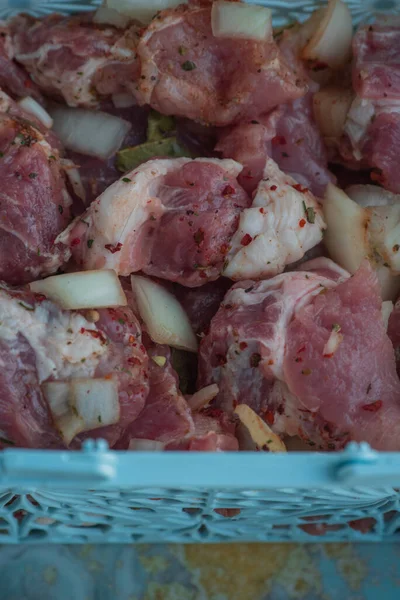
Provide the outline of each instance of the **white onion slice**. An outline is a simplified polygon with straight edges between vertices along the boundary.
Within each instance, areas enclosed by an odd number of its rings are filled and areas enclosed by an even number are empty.
[[[368,217],[363,209],[354,202],[341,190],[329,182],[327,188],[323,208],[324,216],[327,226],[324,238],[324,242],[331,258],[353,275],[360,265],[363,259],[368,256],[369,250],[367,233],[368,221]]]
[[[53,127],[64,147],[79,153],[99,158],[105,160],[109,158],[118,151],[131,127],[130,123],[118,117],[103,112],[78,108],[61,107],[51,109],[50,113],[54,121]]]
[[[53,120],[49,113],[35,100],[31,97],[26,97],[18,101],[19,106],[26,112],[32,115],[38,119],[46,128],[50,129],[53,125]]]
[[[395,276],[386,266],[380,266],[377,270],[377,275],[381,290],[382,301],[391,301],[395,302],[398,298],[400,294],[400,276],[398,275]]]
[[[347,115],[353,100],[353,91],[334,86],[326,86],[313,95],[313,109],[314,117],[322,136],[328,140],[338,140],[343,133]]]
[[[323,351],[323,355],[325,358],[332,357],[339,347],[344,338],[343,334],[340,333],[340,325],[336,324],[332,326],[332,330],[328,339],[328,340],[324,346]]]
[[[112,95],[112,101],[115,107],[118,108],[128,108],[134,106],[136,103],[134,98],[131,94],[127,93],[117,93]]]
[[[232,2],[224,0],[217,0],[212,5],[211,18],[213,36],[219,38],[235,38],[259,41],[265,41],[269,38],[272,38],[272,15],[271,10],[265,7],[238,2]]]
[[[387,330],[390,316],[393,310],[394,306],[393,302],[391,301],[385,301],[383,302],[382,303],[382,317],[385,327],[386,331]]]
[[[154,342],[171,346],[180,349],[196,352],[198,347],[197,340],[187,316],[181,305],[175,297],[162,286],[149,279],[135,275],[131,275],[131,281],[132,289],[136,300],[139,312],[148,333]]]
[[[345,64],[350,58],[353,32],[352,19],[348,6],[340,0],[329,0],[328,6],[321,13],[321,18],[318,26],[308,43],[303,50],[302,57],[306,59],[317,60],[333,68],[339,68]]]
[[[256,445],[260,449],[266,449],[272,452],[286,452],[286,447],[280,437],[276,435],[264,421],[248,406],[244,404],[241,404],[236,407],[234,412],[239,418],[241,422],[247,429]]]
[[[65,159],[60,160],[67,177],[76,196],[81,199],[84,204],[86,204],[86,194],[85,189],[82,182],[79,170],[71,160]]]
[[[389,206],[400,203],[400,195],[397,195],[376,185],[363,185],[360,184],[356,185],[352,185],[345,190],[347,195],[360,206],[367,207]]]
[[[126,28],[128,25],[131,19],[127,16],[120,13],[116,10],[107,6],[103,5],[98,8],[94,15],[93,20],[95,23],[102,24],[109,24],[114,26],[118,28]]]
[[[115,379],[111,377],[93,379],[79,378],[66,381],[54,381],[42,383],[42,390],[49,406],[53,419],[67,446],[78,433],[117,423],[120,417],[120,408],[118,394],[118,385]]]
[[[211,384],[194,393],[192,396],[187,399],[187,402],[192,411],[197,411],[205,406],[219,394],[219,387],[215,384]]]
[[[61,306],[61,308],[71,310],[82,309],[103,308],[127,305],[127,300],[118,277],[114,270],[106,270],[84,271],[53,276],[46,279],[36,281],[29,284],[30,288],[33,292],[43,294],[48,298]]]
[[[128,449],[132,451],[163,451],[165,447],[165,444],[159,441],[150,440],[146,439],[134,438],[130,440]]]
[[[149,23],[154,15],[159,11],[179,5],[187,3],[187,0],[110,0],[106,0],[106,4],[107,6],[116,10],[120,13],[126,15],[143,23]]]

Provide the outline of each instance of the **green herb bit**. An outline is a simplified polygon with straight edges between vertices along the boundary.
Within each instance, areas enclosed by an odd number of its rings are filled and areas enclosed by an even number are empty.
[[[147,135],[147,142],[158,141],[162,140],[166,137],[172,137],[175,133],[176,126],[175,124],[175,120],[173,117],[160,114],[156,111],[152,110],[148,116]]]
[[[181,68],[185,71],[191,71],[197,68],[195,63],[189,60],[188,60],[181,64]]]

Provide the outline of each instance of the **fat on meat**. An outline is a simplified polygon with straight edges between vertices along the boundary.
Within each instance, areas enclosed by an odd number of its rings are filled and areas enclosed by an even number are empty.
[[[70,221],[71,217],[70,213],[71,199],[65,184],[65,174],[60,152],[60,144],[53,134],[49,133],[29,115],[25,114],[5,93],[0,91],[0,177],[2,183],[0,193],[0,279],[15,285],[24,283],[54,272],[68,260],[70,255],[69,249],[55,241],[57,236],[63,231]]]
[[[325,226],[320,205],[312,193],[289,176],[284,174],[273,160],[268,158],[263,171],[263,177],[258,186],[251,207],[242,211],[238,228],[231,241],[231,248],[227,256],[224,271],[224,275],[236,281],[248,279],[264,279],[282,272],[286,266],[301,259],[307,251],[321,242]]]
[[[44,382],[56,380],[68,380],[79,377],[101,377],[112,375],[117,378],[120,404],[120,420],[118,424],[100,428],[78,436],[72,443],[72,447],[78,447],[83,437],[103,437],[113,446],[126,428],[138,415],[142,409],[148,392],[148,356],[142,343],[140,325],[130,308],[99,309],[97,322],[89,321],[83,313],[62,310],[43,296],[21,289],[12,289],[1,283],[0,292],[0,400],[1,442],[4,447],[8,444],[36,448],[63,447],[63,442],[53,423],[48,405],[44,398],[41,387]]]
[[[301,271],[282,274],[270,280],[256,283],[251,281],[237,283],[227,295],[219,311],[210,324],[210,333],[200,342],[199,385],[218,384],[220,392],[216,405],[230,412],[238,402],[248,404],[261,415],[276,433],[300,436],[312,446],[325,450],[342,448],[349,440],[364,441],[381,450],[398,450],[400,446],[399,436],[395,424],[400,418],[400,383],[396,373],[395,356],[381,313],[382,301],[376,276],[366,261],[352,278],[347,275],[340,278],[330,263],[325,264],[324,276],[317,274],[324,265],[320,263],[315,271]]]
[[[137,50],[141,65],[137,96],[139,102],[149,104],[161,113],[186,117],[190,119],[220,126],[236,123],[246,118],[255,118],[279,105],[304,95],[307,87],[302,79],[295,75],[272,38],[262,42],[216,38],[212,35],[211,22],[211,2],[198,5],[181,5],[176,8],[163,11],[156,16],[141,37]]]
[[[289,174],[299,183],[309,188],[316,196],[323,197],[327,184],[334,179],[328,168],[328,156],[322,137],[314,120],[312,112],[312,91],[305,96],[279,107],[270,113],[222,131],[216,149],[225,158],[232,158],[243,164],[244,168],[239,178],[241,185],[250,193],[255,190],[261,178],[266,158],[271,157],[283,171]]]
[[[58,239],[69,246],[78,265],[85,269],[112,268],[120,275],[124,276],[137,271],[193,287],[218,278],[221,273],[231,238],[237,227],[240,211],[250,205],[250,198],[237,182],[237,177],[243,167],[233,160],[175,158],[150,160],[125,176],[109,187]]]
[[[39,20],[26,15],[19,15],[11,21],[12,38],[16,60],[25,67],[33,80],[44,94],[57,98],[62,98],[70,106],[97,107],[103,98],[122,92],[131,91],[135,87],[139,69],[136,49],[139,36],[138,26],[133,24],[123,31],[112,26],[95,24],[90,14],[69,17],[53,14]]]

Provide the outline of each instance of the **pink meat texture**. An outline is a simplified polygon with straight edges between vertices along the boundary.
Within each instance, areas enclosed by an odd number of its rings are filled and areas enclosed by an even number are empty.
[[[2,365],[0,380],[1,441],[3,445],[11,444],[20,446],[42,448],[63,447],[63,442],[52,421],[51,414],[42,393],[41,386],[45,381],[68,380],[78,377],[102,377],[111,375],[117,379],[120,405],[120,419],[118,424],[100,428],[78,436],[72,443],[72,447],[78,446],[84,437],[104,437],[112,447],[121,436],[123,431],[138,415],[142,409],[148,393],[148,358],[142,342],[139,323],[129,308],[107,309],[98,310],[100,319],[95,323],[87,320],[84,315],[77,312],[62,311],[58,306],[44,298],[26,291],[11,290],[2,284],[0,291],[0,311],[2,324],[0,334],[0,353]]]
[[[286,273],[264,282],[242,282],[235,285],[225,298],[223,304],[211,323],[210,332],[202,341],[200,349],[199,386],[217,382],[220,391],[216,404],[229,412],[238,403],[247,403],[262,416],[278,434],[298,435],[320,449],[341,449],[349,440],[366,441],[379,450],[398,450],[400,446],[398,431],[400,412],[400,383],[396,373],[395,355],[381,316],[381,301],[377,279],[368,264],[364,263],[353,277],[344,276],[337,280],[337,273],[333,272],[335,280],[307,271]],[[331,352],[326,349],[333,332],[341,331],[339,341]]]
[[[399,58],[400,42],[400,23],[394,19],[369,25],[361,26],[353,38],[353,88],[357,95],[349,114],[350,126],[345,128],[346,134],[342,142],[341,153],[345,163],[351,161],[363,168],[368,167],[373,169],[371,178],[386,188],[396,193],[400,192],[400,176],[398,166],[397,148],[400,137],[400,62]],[[350,131],[350,141],[348,137]]]
[[[178,282],[190,287],[201,285],[218,277],[221,273],[231,237],[237,227],[240,211],[249,205],[251,199],[236,181],[242,166],[230,160],[204,159],[193,160],[182,158],[149,161],[126,175],[107,189],[65,233],[61,238],[71,249],[77,264],[85,269],[100,268],[113,268],[119,275],[127,275],[140,270],[151,275]]]
[[[21,14],[11,22],[15,57],[18,62],[24,66],[44,94],[62,99],[70,106],[97,107],[102,98],[134,88],[139,68],[136,52],[138,37],[138,28],[134,25],[122,31],[111,26],[98,25],[92,22],[92,16],[63,17],[59,15],[50,15],[40,20]]]
[[[65,185],[65,176],[59,150],[59,143],[53,134],[49,133],[29,115],[25,113],[5,94],[0,91],[0,177],[2,182],[0,194],[0,231],[0,279],[12,284],[21,284],[54,272],[69,259],[70,253],[64,246],[57,243],[56,238],[69,223],[71,199]]]
[[[0,20],[0,87],[12,96],[13,98],[18,97],[32,96],[40,101],[41,95],[36,85],[30,78],[28,74],[21,66],[17,65],[14,59],[15,53],[10,31],[8,24]]]
[[[266,158],[271,157],[281,169],[292,176],[297,182],[310,189],[315,195],[323,197],[327,183],[333,178],[328,169],[327,162],[327,155],[321,135],[313,119],[311,106],[312,94],[310,93],[302,98],[281,106],[270,113],[222,131],[216,149],[225,158],[233,158],[245,166],[239,178],[239,182],[248,192],[253,192],[261,180]]]
[[[141,65],[139,89],[136,94],[139,102],[149,104],[161,113],[172,114],[220,126],[231,124],[247,118],[254,118],[285,102],[301,97],[307,91],[304,81],[293,73],[272,38],[264,42],[215,38],[211,33],[211,3],[202,6],[184,5],[159,13],[141,37],[137,50]]]

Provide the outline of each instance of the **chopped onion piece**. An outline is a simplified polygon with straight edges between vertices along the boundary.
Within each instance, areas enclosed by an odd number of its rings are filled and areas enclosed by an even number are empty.
[[[112,95],[112,101],[113,103],[116,108],[128,108],[136,104],[134,97],[131,94],[127,93],[117,93]]]
[[[382,317],[385,327],[386,331],[387,330],[390,316],[393,310],[394,306],[393,302],[391,301],[383,301],[382,304]]]
[[[118,394],[118,382],[112,377],[105,377],[96,379],[84,378],[71,380],[70,385],[71,392],[70,397],[70,405],[77,413],[84,423],[85,430],[89,430],[117,423],[120,417],[120,408]]]
[[[30,283],[30,288],[33,292],[43,294],[48,298],[58,304],[64,309],[73,310],[80,309],[105,308],[117,306],[127,306],[127,299],[115,271],[111,270],[103,270],[87,271],[58,275],[50,277]]]
[[[259,449],[264,449],[273,452],[286,452],[286,447],[280,437],[274,433],[266,423],[248,406],[244,404],[241,404],[236,407],[234,412],[239,418],[241,422],[248,430],[253,440]]]
[[[102,24],[109,24],[114,26],[118,28],[126,28],[128,25],[131,19],[127,16],[123,14],[112,8],[103,5],[98,8],[94,15],[93,20],[95,23]]]
[[[329,0],[328,6],[322,11],[318,27],[303,50],[302,55],[304,59],[316,60],[333,68],[339,68],[345,64],[350,59],[353,33],[352,18],[348,6],[340,0]]]
[[[116,10],[120,13],[140,21],[143,23],[149,23],[154,15],[159,11],[176,6],[180,4],[186,4],[188,0],[110,0],[106,0],[107,6]]]
[[[165,356],[153,356],[152,359],[160,368],[164,367],[166,363],[166,359],[167,360]]]
[[[363,185],[359,184],[357,185],[352,185],[345,190],[347,195],[355,202],[362,207],[366,207],[391,206],[400,202],[400,195],[397,195],[376,185]]]
[[[86,194],[85,189],[82,182],[79,170],[71,160],[65,159],[61,159],[61,163],[66,174],[70,182],[72,188],[76,196],[81,199],[84,204],[86,204]]]
[[[38,119],[46,128],[50,129],[53,125],[53,119],[45,109],[35,100],[31,97],[26,97],[18,101],[19,106],[26,112],[32,115]]]
[[[215,384],[211,384],[194,393],[190,398],[188,398],[187,402],[192,411],[197,411],[205,406],[219,394],[219,387]]]
[[[129,450],[136,451],[163,451],[165,447],[165,444],[159,441],[144,439],[135,438],[130,440],[129,446]]]
[[[339,347],[344,338],[343,334],[340,333],[340,325],[334,324],[328,340],[324,346],[323,351],[323,355],[325,358],[332,357]]]
[[[111,377],[94,379],[79,378],[66,381],[54,381],[42,383],[42,390],[49,406],[54,421],[67,446],[75,436],[82,432],[117,423],[120,416],[120,410],[118,394],[118,385],[115,379]]]
[[[377,275],[381,290],[382,301],[396,301],[400,294],[400,275],[393,275],[390,269],[383,265],[377,269]]]
[[[327,224],[327,230],[325,231],[324,242],[331,258],[340,265],[352,274],[357,270],[363,259],[368,256],[369,250],[367,233],[368,221],[368,217],[363,209],[354,202],[341,190],[329,182],[326,192],[323,207],[324,217]]]
[[[181,305],[175,297],[161,285],[141,276],[131,275],[131,281],[132,289],[135,297],[140,315],[144,323],[148,333],[154,342],[193,352],[197,352],[197,340],[187,316]]]
[[[233,2],[222,0],[216,0],[212,5],[211,19],[212,21],[212,30],[214,37],[221,38],[236,38],[260,41],[265,41],[269,38],[272,38],[272,15],[271,10],[263,6],[259,6],[240,2]]]
[[[323,137],[327,140],[338,140],[343,133],[347,115],[353,100],[353,91],[333,86],[327,86],[313,95],[313,111],[315,120]]]
[[[101,111],[97,111],[78,108],[61,107],[51,109],[50,113],[54,121],[54,130],[65,148],[72,150],[79,153],[99,158],[105,160],[109,158],[118,151],[122,144],[125,137],[131,128],[131,124],[120,118]]]

